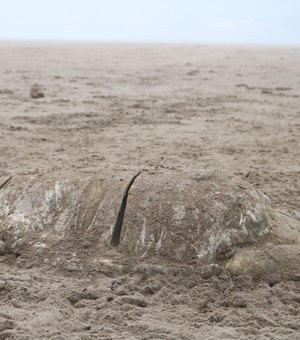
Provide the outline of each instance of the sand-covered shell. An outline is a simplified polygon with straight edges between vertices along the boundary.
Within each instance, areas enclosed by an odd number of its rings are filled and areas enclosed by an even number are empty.
[[[128,189],[119,238],[116,246],[112,248],[112,241],[124,196],[124,190],[134,174],[127,172],[87,174],[71,174],[62,176],[54,173],[36,176],[18,176],[11,178],[0,191],[0,239],[5,245],[6,249],[24,259],[38,263],[57,264],[75,258],[84,267],[87,262],[90,266],[99,259],[108,258],[118,261],[133,259],[144,261],[150,259],[198,265],[212,263],[226,264],[232,272],[239,274],[239,256],[248,250],[247,259],[251,258],[251,249],[263,249],[266,245],[300,244],[300,223],[272,209],[269,198],[248,183],[240,179],[218,171],[181,172],[167,171],[150,174],[145,171],[136,177]]]

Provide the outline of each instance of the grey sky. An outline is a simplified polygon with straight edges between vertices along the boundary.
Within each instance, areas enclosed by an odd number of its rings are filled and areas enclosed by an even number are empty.
[[[210,43],[224,43],[300,45],[300,0],[0,0],[0,40],[35,40],[124,41]]]

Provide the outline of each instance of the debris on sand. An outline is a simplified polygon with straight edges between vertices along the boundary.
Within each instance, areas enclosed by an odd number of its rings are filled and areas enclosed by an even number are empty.
[[[43,98],[45,96],[43,91],[41,85],[38,84],[34,84],[31,86],[30,93],[31,98],[37,99],[38,98]]]

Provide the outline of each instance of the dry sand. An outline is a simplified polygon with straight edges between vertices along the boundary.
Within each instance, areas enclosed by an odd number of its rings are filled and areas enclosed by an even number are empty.
[[[168,45],[97,45],[5,44],[0,44],[0,177],[24,174],[81,172],[91,174],[101,170],[136,171],[140,169],[152,170],[164,168],[172,170],[217,168],[226,170],[248,181],[270,197],[274,206],[300,220],[300,49],[293,48],[221,47]],[[162,268],[137,272],[95,271],[50,270],[42,267],[20,268],[13,257],[1,256],[0,261],[0,339],[245,339],[296,339],[300,337],[300,284],[295,281],[286,281],[271,285],[263,281],[256,281],[247,276],[234,278],[224,271],[204,271],[194,267],[175,265],[167,271]],[[31,86],[36,83],[42,86],[45,97],[32,100],[29,94]]]

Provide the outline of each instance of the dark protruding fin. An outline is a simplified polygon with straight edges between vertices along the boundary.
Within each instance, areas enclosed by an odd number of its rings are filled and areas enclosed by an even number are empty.
[[[1,183],[0,184],[0,189],[1,189],[10,181],[12,177],[11,176],[9,177]]]
[[[116,221],[114,225],[111,241],[110,245],[114,247],[116,247],[119,245],[123,222],[128,198],[129,191],[136,178],[142,173],[140,172],[139,172],[133,176],[130,181],[127,185],[125,189],[120,207],[118,213]]]

